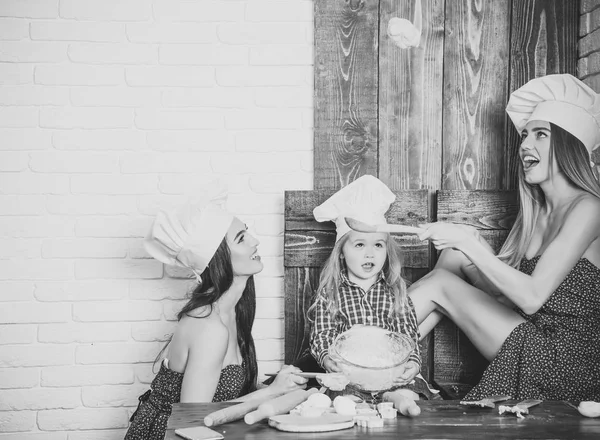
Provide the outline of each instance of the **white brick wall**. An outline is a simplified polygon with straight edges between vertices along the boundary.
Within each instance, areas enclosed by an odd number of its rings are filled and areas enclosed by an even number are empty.
[[[152,379],[151,363],[176,324],[175,317],[193,283],[184,271],[164,267],[147,255],[140,243],[157,211],[183,202],[188,192],[215,178],[229,179],[231,192],[230,206],[260,239],[265,270],[257,277],[257,318],[254,330],[261,374],[277,370],[283,361],[283,190],[312,188],[313,1],[303,0],[1,0],[0,9],[0,440],[121,440],[137,400]]]

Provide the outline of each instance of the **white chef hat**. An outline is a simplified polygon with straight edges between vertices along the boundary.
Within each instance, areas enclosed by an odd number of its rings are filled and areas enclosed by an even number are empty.
[[[590,154],[594,149],[600,145],[600,96],[584,83],[569,74],[553,74],[531,80],[511,94],[506,110],[517,130],[521,132],[529,120],[538,120],[552,123],[566,130],[582,142]]]
[[[396,197],[385,184],[375,177],[370,175],[365,175],[352,182],[335,193],[328,199],[313,210],[314,217],[318,222],[333,221],[336,225],[336,242],[351,229],[345,221],[343,217],[349,217],[371,225],[386,224],[385,214]]]
[[[220,184],[212,184],[203,193],[177,209],[169,212],[160,211],[144,241],[144,247],[151,256],[166,264],[189,268],[194,272],[200,282],[200,275],[209,263],[226,234],[233,220],[234,216],[225,209],[227,194],[226,188]]]

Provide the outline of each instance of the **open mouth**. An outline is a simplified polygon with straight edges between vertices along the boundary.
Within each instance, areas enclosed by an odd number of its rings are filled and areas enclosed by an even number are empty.
[[[259,253],[255,253],[249,258],[252,260],[261,261],[261,257],[257,254]]]
[[[522,158],[522,159],[524,170],[528,170],[533,168],[539,164],[540,160],[534,156],[528,155]]]
[[[362,268],[366,270],[371,270],[375,266],[374,263],[365,263],[361,265]]]

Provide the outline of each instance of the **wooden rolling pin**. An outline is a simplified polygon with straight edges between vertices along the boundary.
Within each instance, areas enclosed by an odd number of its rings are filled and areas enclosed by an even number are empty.
[[[209,427],[223,424],[241,419],[248,413],[255,410],[263,403],[273,399],[272,395],[261,398],[253,399],[225,408],[224,408],[209,414],[204,419],[204,424]]]
[[[287,413],[301,403],[308,399],[310,395],[318,392],[317,388],[313,388],[306,390],[296,390],[260,404],[256,410],[245,415],[244,420],[247,424],[253,424],[264,419],[277,415]]]

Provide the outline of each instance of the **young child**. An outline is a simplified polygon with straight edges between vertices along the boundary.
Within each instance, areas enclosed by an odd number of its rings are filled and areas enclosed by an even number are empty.
[[[340,190],[313,211],[316,221],[334,221],[336,225],[336,244],[321,273],[319,286],[315,300],[308,313],[314,314],[314,325],[311,332],[310,343],[311,354],[327,372],[341,371],[339,366],[329,355],[329,349],[337,336],[355,325],[371,325],[407,335],[414,341],[416,348],[405,365],[405,370],[395,379],[395,388],[374,398],[397,401],[403,396],[409,397],[396,405],[403,415],[417,415],[420,411],[414,400],[419,398],[417,392],[428,398],[435,397],[419,373],[421,364],[418,342],[419,337],[417,320],[413,306],[406,293],[406,286],[401,274],[401,264],[398,245],[388,233],[364,233],[351,230],[343,218],[348,217],[373,225],[386,223],[385,214],[396,197],[379,179],[366,174]]]

